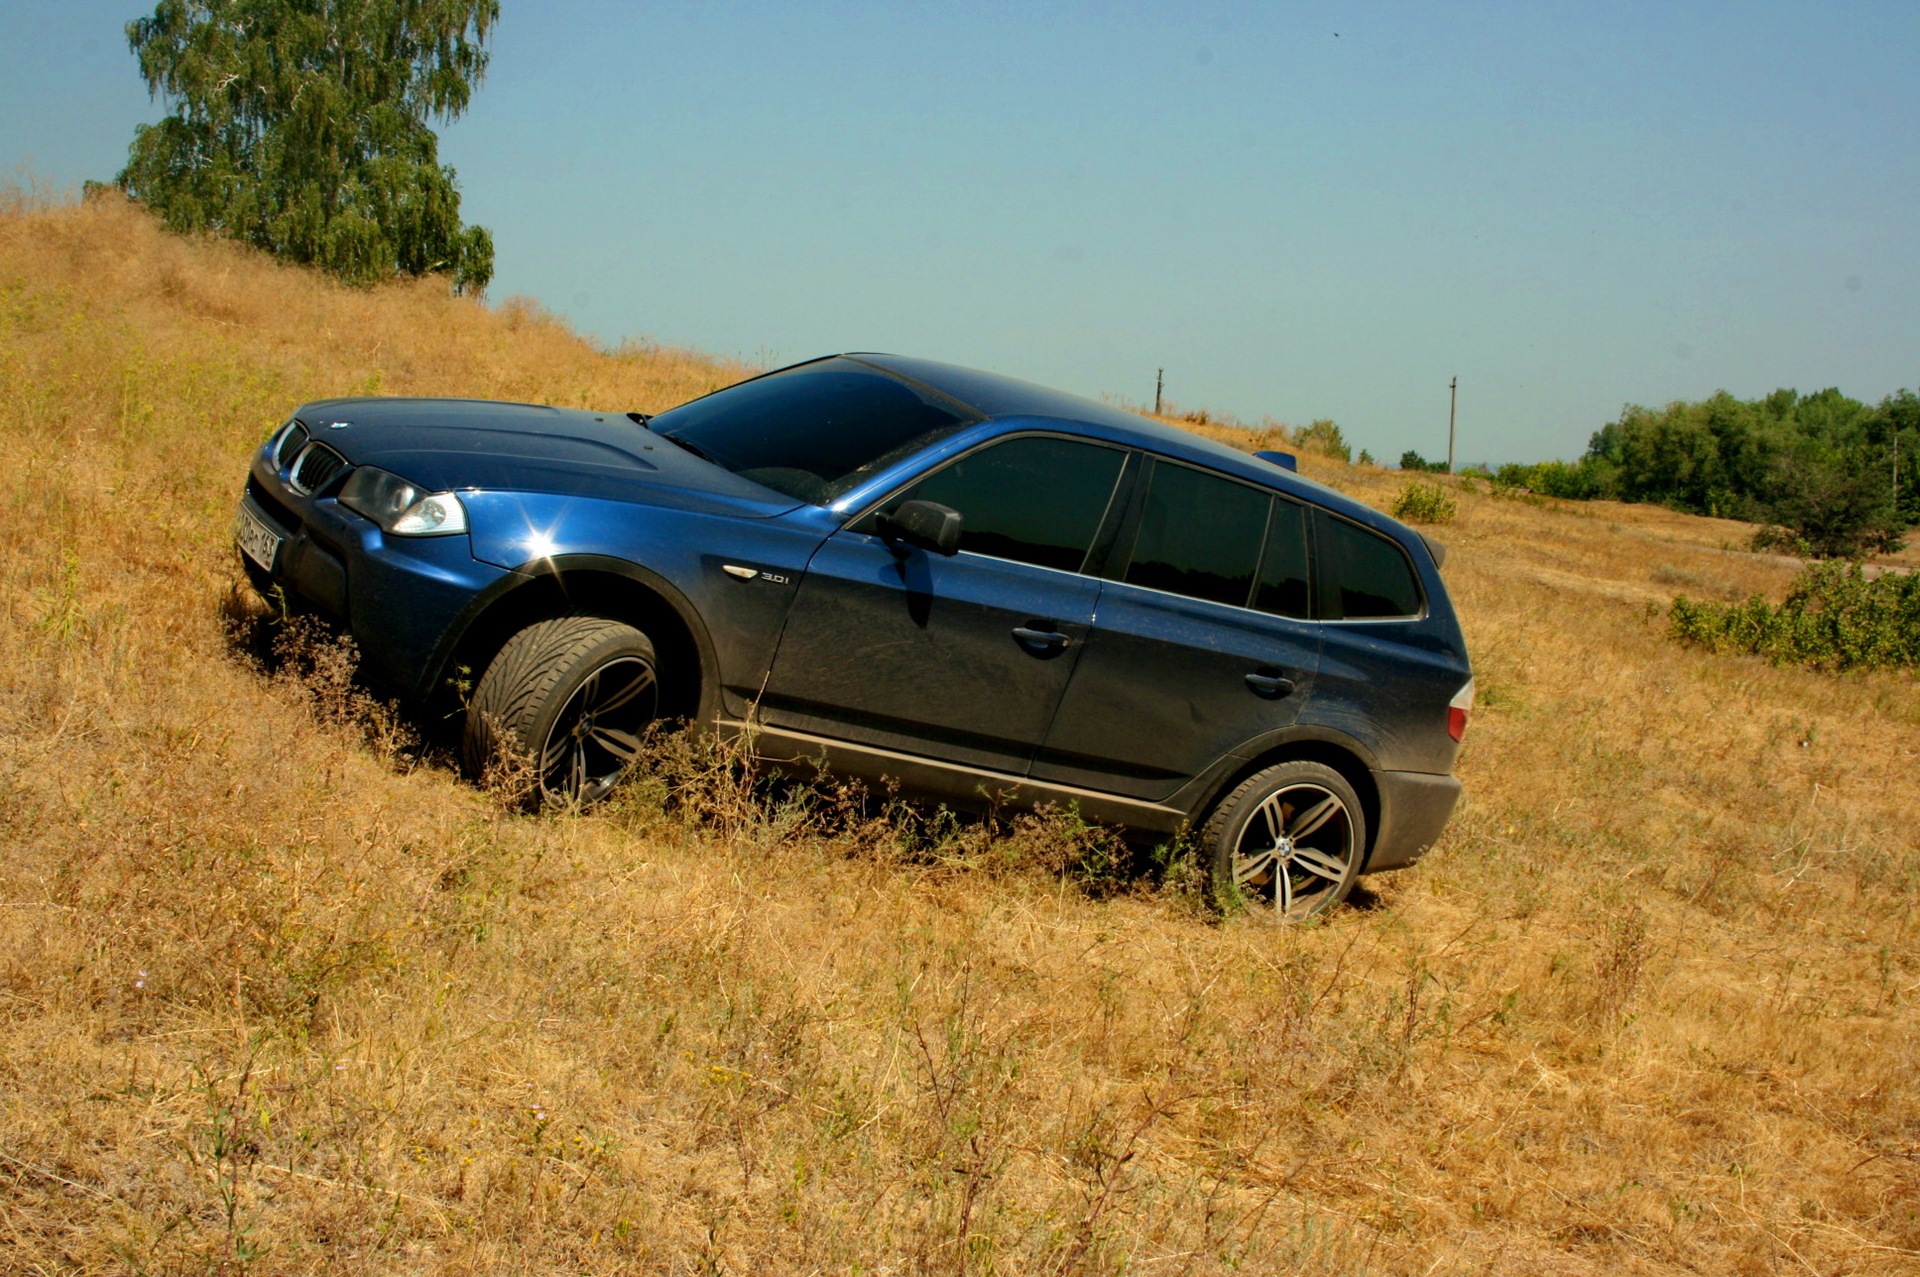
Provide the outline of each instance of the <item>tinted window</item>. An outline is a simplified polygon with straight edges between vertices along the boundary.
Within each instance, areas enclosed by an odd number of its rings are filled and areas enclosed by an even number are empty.
[[[961,550],[1069,571],[1079,571],[1103,519],[1124,461],[1124,454],[1116,449],[1058,438],[1026,437],[999,443],[970,454],[932,474],[888,503],[888,509],[907,499],[931,500],[959,511],[963,518]],[[871,520],[862,520],[862,528],[870,530]]]
[[[990,418],[1019,415],[1111,424],[1126,429],[1138,429],[1147,423],[1142,417],[1109,405],[1017,379],[928,360],[892,355],[861,355],[862,362],[869,361],[943,391]]]
[[[1290,501],[1276,500],[1266,542],[1254,606],[1259,610],[1287,617],[1306,618],[1310,615],[1308,576],[1308,547],[1304,509]]]
[[[825,504],[860,482],[864,477],[977,419],[960,405],[848,360],[835,358],[807,364],[721,390],[655,417],[650,427],[736,474],[802,500]]]
[[[1329,618],[1361,619],[1414,616],[1421,612],[1421,595],[1409,560],[1395,543],[1357,525],[1322,514],[1318,521],[1318,541],[1323,572],[1322,611]]]
[[[1139,529],[1123,580],[1128,583],[1235,606],[1247,605],[1266,530],[1271,497],[1257,489],[1182,466],[1155,461]]]

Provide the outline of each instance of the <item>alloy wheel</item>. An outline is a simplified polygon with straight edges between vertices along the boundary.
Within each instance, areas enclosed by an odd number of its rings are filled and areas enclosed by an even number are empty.
[[[636,656],[620,656],[598,667],[583,680],[556,718],[540,753],[540,786],[548,801],[590,803],[604,796],[641,751],[643,733],[657,713],[657,684],[653,663]]]
[[[1357,853],[1354,822],[1343,799],[1322,785],[1302,781],[1284,787],[1265,797],[1244,825],[1231,856],[1232,884],[1253,903],[1288,921],[1315,915],[1339,898],[1352,875],[1353,860]]]

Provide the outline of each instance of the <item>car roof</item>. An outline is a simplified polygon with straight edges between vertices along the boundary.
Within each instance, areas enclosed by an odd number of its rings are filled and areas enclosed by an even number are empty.
[[[1083,423],[1111,441],[1128,443],[1171,456],[1184,458],[1282,490],[1309,489],[1316,500],[1352,517],[1381,527],[1394,524],[1375,510],[1330,487],[1227,445],[1104,403],[1015,378],[928,359],[873,352],[850,352],[828,357],[855,361],[933,390],[969,408],[984,418],[1033,417]]]

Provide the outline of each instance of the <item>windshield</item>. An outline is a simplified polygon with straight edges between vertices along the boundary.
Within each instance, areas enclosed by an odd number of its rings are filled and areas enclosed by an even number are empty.
[[[979,419],[962,405],[848,359],[836,357],[798,366],[719,391],[652,418],[650,428],[731,472],[795,498],[826,505],[871,474]]]

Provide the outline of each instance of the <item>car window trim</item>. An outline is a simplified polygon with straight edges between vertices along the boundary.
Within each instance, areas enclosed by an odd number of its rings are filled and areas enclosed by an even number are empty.
[[[1266,611],[1248,606],[1231,604],[1108,577],[1102,579],[1107,585],[1126,590],[1148,593],[1190,604],[1227,610],[1244,617],[1296,626],[1311,626],[1323,623],[1316,618],[1290,616],[1280,613]]]
[[[1137,449],[1126,448],[1122,468],[1089,550],[1083,561],[1080,574],[1104,580],[1104,568],[1116,552],[1147,468],[1148,458]]]

